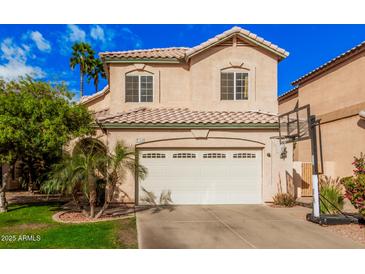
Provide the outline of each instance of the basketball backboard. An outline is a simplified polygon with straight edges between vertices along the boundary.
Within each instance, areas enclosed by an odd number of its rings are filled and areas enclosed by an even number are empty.
[[[279,133],[280,143],[289,143],[303,140],[310,139],[310,105],[306,105],[283,114],[279,116]]]

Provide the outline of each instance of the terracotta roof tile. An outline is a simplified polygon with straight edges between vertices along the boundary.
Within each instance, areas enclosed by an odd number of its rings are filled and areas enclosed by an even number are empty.
[[[169,48],[158,48],[142,50],[130,50],[126,51],[108,52],[104,52],[98,54],[102,58],[157,58],[172,58],[181,59],[185,57],[185,53],[188,49],[189,48],[181,47],[173,47]]]
[[[194,111],[184,108],[146,108],[144,107],[112,115],[102,117],[98,117],[98,121],[103,124],[105,123],[110,124],[160,124],[162,123],[167,124],[182,123],[205,124],[273,124],[277,123],[277,115],[255,111],[236,112],[230,111]]]
[[[110,91],[109,86],[110,85],[106,85],[103,89],[89,96],[82,96],[80,100],[80,103],[83,104],[87,103],[93,100],[102,96]]]
[[[109,108],[105,108],[105,109],[98,110],[93,112],[94,117],[96,118],[100,117],[104,117],[108,115],[109,115]]]
[[[142,49],[134,50],[123,51],[109,52],[103,52],[99,54],[102,59],[109,58],[113,59],[114,58],[118,59],[119,58],[142,58],[165,59],[169,58],[180,59],[189,59],[193,55],[205,49],[218,42],[222,41],[231,36],[235,34],[241,35],[244,38],[251,39],[259,45],[267,47],[282,58],[288,57],[289,53],[283,49],[279,47],[249,31],[236,26],[196,46],[191,48],[183,47],[159,48],[140,50]]]

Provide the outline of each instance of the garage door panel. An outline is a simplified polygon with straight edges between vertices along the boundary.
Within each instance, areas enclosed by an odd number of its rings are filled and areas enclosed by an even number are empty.
[[[251,203],[261,203],[261,151],[257,150],[232,150],[228,151],[206,150],[165,150],[141,151],[140,163],[148,168],[148,174],[145,180],[140,181],[140,187],[153,192],[158,198],[162,191],[170,190],[172,198],[174,204],[228,204]],[[140,201],[143,197],[143,193],[140,189]]]

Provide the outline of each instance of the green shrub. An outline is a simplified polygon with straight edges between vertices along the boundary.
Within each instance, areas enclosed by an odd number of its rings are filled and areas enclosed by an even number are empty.
[[[361,174],[355,177],[347,177],[342,179],[341,181],[344,186],[346,191],[345,193],[345,197],[348,198],[354,207],[359,210],[359,213],[365,216],[365,174]]]
[[[343,189],[339,178],[333,179],[327,176],[321,176],[319,179],[320,202],[320,209],[321,213],[330,214],[338,213],[339,211],[343,209],[344,202]]]
[[[343,188],[339,178],[333,179],[331,177],[321,176],[319,183],[319,189],[321,198],[320,199],[320,209],[321,213],[326,213],[331,214],[338,213],[338,211],[343,209],[344,203]]]
[[[273,197],[273,201],[274,205],[282,206],[287,207],[291,207],[295,206],[296,202],[296,201],[295,197],[291,194],[287,193],[278,193]]]

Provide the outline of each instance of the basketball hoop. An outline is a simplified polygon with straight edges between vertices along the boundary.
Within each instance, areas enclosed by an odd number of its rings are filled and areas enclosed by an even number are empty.
[[[310,109],[309,105],[305,105],[305,106],[295,109],[289,112],[283,114],[278,117],[279,121],[279,135],[280,143],[290,143],[303,140],[310,139]]]
[[[319,191],[318,180],[317,163],[317,159],[316,138],[313,134],[312,127],[313,124],[310,118],[310,105],[305,105],[283,114],[279,116],[279,139],[281,144],[285,144],[290,143],[311,139],[312,163],[313,173],[312,177],[313,187],[313,204],[312,219],[320,219]]]

